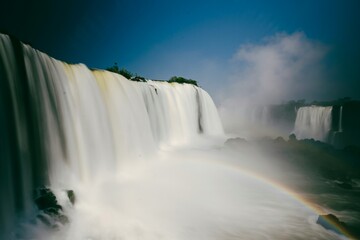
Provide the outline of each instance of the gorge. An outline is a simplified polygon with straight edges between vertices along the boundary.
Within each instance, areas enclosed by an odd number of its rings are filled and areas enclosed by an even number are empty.
[[[1,154],[0,169],[0,238],[5,239],[71,240],[84,239],[183,239],[261,239],[268,237],[275,239],[337,239],[351,236],[345,231],[329,231],[316,223],[318,216],[334,210],[317,202],[316,194],[296,191],[291,182],[310,184],[301,178],[297,169],[283,163],[275,157],[261,152],[256,146],[240,139],[236,149],[224,144],[228,136],[224,131],[214,102],[206,91],[194,85],[147,80],[143,82],[130,81],[118,74],[102,70],[91,70],[83,64],[68,64],[53,58],[7,35],[0,34],[0,130],[2,134],[0,145]],[[319,108],[303,107],[297,111],[295,130],[299,136],[306,130],[311,132],[303,138],[314,137],[323,141],[330,131],[332,107]],[[57,199],[57,210],[68,220],[57,223],[56,229],[50,228],[39,218],[42,208],[35,204],[38,191]],[[359,212],[338,210],[337,214],[350,221]],[[345,131],[347,109],[345,105],[341,113],[344,125],[339,124],[339,132]],[[358,189],[357,180],[353,181],[354,189]]]

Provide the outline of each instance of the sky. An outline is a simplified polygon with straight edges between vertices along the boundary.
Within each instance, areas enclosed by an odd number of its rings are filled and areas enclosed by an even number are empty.
[[[10,34],[57,59],[72,63],[84,63],[90,67],[103,69],[110,66],[115,62],[134,73],[153,79],[167,79],[175,75],[194,79],[219,102],[251,92],[254,98],[264,97],[264,101],[281,101],[293,99],[326,100],[347,96],[360,99],[360,13],[360,0],[334,0],[272,1],[260,0],[242,1],[238,0],[218,1],[176,0],[172,1],[140,0],[127,1],[105,0],[101,1],[41,0],[1,0],[0,17],[0,31]]]

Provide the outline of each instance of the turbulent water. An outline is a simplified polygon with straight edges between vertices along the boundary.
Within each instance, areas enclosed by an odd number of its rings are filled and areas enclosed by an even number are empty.
[[[294,129],[294,133],[298,139],[313,139],[322,141],[326,142],[331,129],[332,119],[332,107],[310,106],[308,107],[300,107],[298,110],[295,123]]]
[[[255,160],[253,156],[225,151],[222,147],[224,135],[215,105],[209,95],[202,89],[192,85],[152,81],[142,82],[129,81],[120,75],[100,70],[90,70],[83,64],[70,65],[52,58],[5,35],[0,35],[0,97],[1,163],[0,235],[7,238],[34,239],[187,239],[338,239],[337,235],[327,231],[315,224],[316,212],[280,189],[243,169]],[[35,219],[36,209],[33,203],[33,189],[45,185],[51,187],[64,205],[64,210],[71,221],[56,232]],[[56,190],[73,189],[77,197],[75,206],[71,207]],[[264,157],[257,157],[263,169],[277,169]],[[309,108],[301,109],[299,122],[307,120]],[[315,120],[313,124],[321,125],[320,120]],[[315,135],[320,138],[326,135]]]
[[[195,86],[149,81],[145,83],[129,81],[119,75],[104,71],[91,71],[84,65],[70,65],[54,59],[25,45],[13,41],[7,36],[1,34],[1,56],[3,101],[6,112],[2,111],[3,128],[13,141],[8,148],[15,147],[14,151],[8,150],[9,154],[18,154],[15,160],[13,156],[3,156],[6,160],[4,167],[3,182],[8,184],[1,189],[9,198],[5,200],[10,203],[18,201],[19,208],[28,211],[33,188],[42,184],[65,184],[64,182],[83,180],[87,181],[98,176],[102,172],[119,172],[128,165],[135,164],[146,160],[145,156],[153,154],[158,148],[185,143],[199,135],[219,135],[223,133],[214,103],[205,91]],[[2,212],[6,217],[14,215],[16,206],[10,206]],[[45,175],[38,179],[36,175]]]

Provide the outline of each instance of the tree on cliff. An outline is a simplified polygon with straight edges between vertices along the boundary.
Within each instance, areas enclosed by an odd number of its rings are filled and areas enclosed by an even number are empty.
[[[107,70],[121,75],[128,79],[131,79],[134,75],[129,71],[124,68],[120,69],[117,64],[116,61],[113,66],[106,69]]]

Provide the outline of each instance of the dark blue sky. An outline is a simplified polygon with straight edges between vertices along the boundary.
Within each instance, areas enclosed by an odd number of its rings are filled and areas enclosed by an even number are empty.
[[[278,33],[288,33],[301,32],[309,39],[327,46],[329,50],[323,62],[331,71],[331,80],[343,86],[336,95],[358,97],[356,88],[360,89],[360,46],[360,1],[355,0],[291,1],[269,1],[263,0],[239,1],[150,1],[117,1],[113,0],[95,1],[10,0],[3,0],[0,10],[0,30],[11,34],[58,59],[73,63],[81,62],[95,68],[106,68],[115,62],[135,73],[154,79],[167,79],[174,75],[180,75],[198,80],[203,87],[213,93],[226,81],[229,63],[240,47],[246,44],[262,44],[265,38],[273,36]]]

